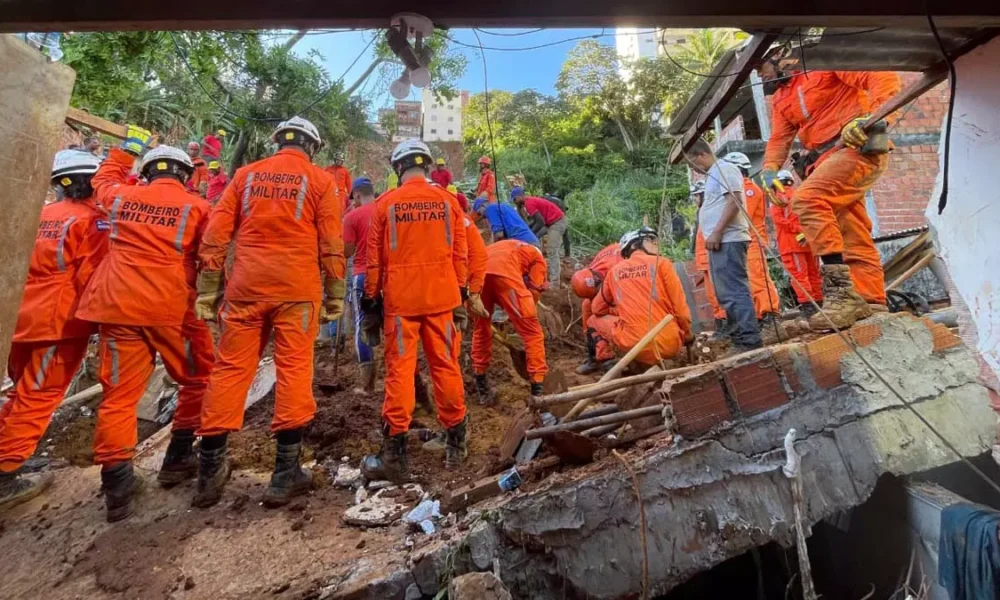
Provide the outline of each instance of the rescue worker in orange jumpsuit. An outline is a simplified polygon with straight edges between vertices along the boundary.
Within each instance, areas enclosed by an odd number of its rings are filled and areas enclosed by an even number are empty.
[[[702,273],[706,297],[712,309],[716,332],[716,336],[725,336],[727,325],[727,313],[721,306],[716,295],[714,285],[711,279],[709,260],[704,235],[700,229],[696,232],[695,241],[695,269]],[[702,204],[705,184],[704,180],[698,180],[690,186],[689,192],[699,210]]]
[[[344,165],[345,156],[342,151],[336,151],[333,156],[333,163],[327,166],[325,170],[332,175],[336,184],[336,189],[335,193],[342,206],[343,213],[349,212],[350,206],[350,198],[352,190],[352,180],[350,172]]]
[[[774,201],[770,209],[771,217],[775,227],[778,248],[782,261],[790,276],[791,284],[803,314],[810,316],[817,310],[810,301],[810,296],[818,303],[823,302],[822,281],[817,260],[810,251],[797,216],[793,212],[790,205],[794,180],[792,173],[786,169],[778,172],[777,177],[784,190],[774,194]]]
[[[482,156],[478,161],[480,172],[478,183],[475,196],[477,198],[485,196],[490,203],[496,202],[496,181],[494,172],[491,169],[491,159],[486,156]]]
[[[899,75],[891,72],[799,71],[798,59],[789,56],[782,47],[769,52],[757,68],[767,91],[774,90],[771,135],[765,151],[762,178],[765,188],[778,188],[777,172],[785,162],[794,139],[798,138],[807,152],[800,162],[805,178],[792,197],[792,209],[798,217],[812,253],[821,259],[824,297],[823,312],[838,328],[849,327],[857,320],[870,316],[873,309],[885,310],[886,299],[880,256],[871,237],[872,224],[865,207],[865,195],[888,165],[887,122],[874,125],[871,137],[862,127],[868,116],[901,90]],[[813,330],[830,330],[827,318],[817,313],[809,319]]]
[[[600,291],[603,282],[611,268],[622,260],[619,243],[615,243],[607,246],[597,253],[588,266],[575,272],[571,280],[571,286],[576,296],[581,298],[582,320],[587,350],[587,360],[576,369],[577,374],[590,374],[600,369],[606,362],[615,359],[614,350],[606,339],[597,334],[595,330],[587,326],[592,314],[592,301]]]
[[[406,444],[415,402],[414,378],[417,364],[417,343],[422,343],[431,375],[438,420],[446,431],[445,467],[454,469],[467,458],[467,423],[463,381],[459,364],[460,336],[453,321],[453,312],[467,297],[468,262],[467,229],[455,198],[444,189],[428,181],[427,176],[433,161],[429,147],[415,139],[399,143],[391,157],[391,165],[400,182],[399,187],[387,193],[377,201],[369,229],[363,325],[370,340],[372,325],[382,321],[385,333],[385,396],[382,410],[383,442],[379,454],[365,457],[361,468],[367,478],[401,481],[409,478]]]
[[[587,324],[612,343],[618,352],[627,353],[658,323],[668,314],[675,316],[634,359],[639,365],[652,365],[675,356],[693,339],[690,311],[686,301],[681,283],[670,260],[660,255],[656,231],[648,226],[623,235],[619,243],[623,260],[611,269],[593,303],[593,315]]]
[[[97,331],[96,325],[74,318],[80,294],[107,251],[109,223],[93,202],[91,180],[101,160],[89,152],[65,150],[56,154],[51,175],[52,186],[62,190],[63,200],[43,206],[7,366],[9,376],[15,384],[0,412],[0,510],[25,502],[43,492],[53,480],[51,472],[18,475],[19,469],[34,452],[37,444],[87,353],[89,336]]]
[[[482,300],[487,313],[491,314],[498,304],[509,317],[511,324],[523,341],[527,360],[527,369],[530,379],[530,392],[533,397],[543,395],[542,383],[548,372],[545,355],[543,330],[538,319],[536,304],[546,286],[547,264],[540,250],[534,245],[515,240],[502,240],[487,247],[488,258]],[[477,391],[482,404],[493,403],[495,396],[486,376],[492,356],[492,320],[485,317],[476,320],[472,343],[472,359]]]
[[[749,174],[752,167],[750,160],[744,153],[733,152],[724,156],[722,159],[737,166],[743,175],[743,190],[745,205],[750,221],[757,233],[751,232],[751,242],[748,247],[747,256],[747,269],[751,293],[757,317],[761,324],[761,330],[773,324],[780,310],[780,297],[768,270],[766,252],[769,242],[769,238],[765,221],[767,211],[765,195],[759,186],[750,179]]]
[[[280,506],[311,489],[312,474],[300,467],[303,433],[314,417],[316,404],[312,391],[314,343],[321,322],[337,321],[343,313],[346,293],[342,209],[333,177],[311,161],[323,144],[316,126],[299,116],[280,123],[271,136],[278,147],[276,154],[239,169],[214,210],[202,242],[197,308],[200,319],[221,318],[221,334],[215,367],[207,391],[201,417],[198,488],[192,505],[205,508],[219,501],[230,471],[226,459],[228,434],[242,427],[245,400],[254,377],[260,356],[273,332],[277,378],[274,415],[270,428],[276,435],[277,450],[274,471],[262,501],[268,507]],[[229,244],[235,244],[235,259],[228,282],[222,279]],[[218,311],[224,291],[225,299]]]
[[[193,166],[194,172],[188,180],[186,185],[187,189],[204,197],[206,196],[208,184],[211,178],[206,161],[200,156],[201,152],[201,147],[198,142],[193,141],[188,144],[187,151]]]
[[[137,406],[155,366],[155,355],[159,353],[168,374],[180,385],[177,408],[173,418],[172,435],[157,481],[168,487],[195,476],[196,463],[192,447],[200,420],[201,405],[213,361],[213,339],[206,325],[194,316],[197,251],[211,208],[207,201],[186,190],[184,184],[194,171],[190,158],[180,149],[162,145],[144,154],[139,171],[149,185],[124,185],[136,159],[150,138],[149,132],[131,125],[121,149],[113,149],[92,180],[98,204],[109,212],[110,244],[108,255],[97,268],[82,296],[76,317],[100,324],[100,380],[104,395],[98,410],[93,459],[102,466],[101,475],[108,521],[122,520],[132,514],[132,497],[140,483],[133,471],[132,461],[137,441]]]

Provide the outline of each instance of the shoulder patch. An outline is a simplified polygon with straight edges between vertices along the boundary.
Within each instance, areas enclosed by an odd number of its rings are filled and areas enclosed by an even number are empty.
[[[472,221],[467,217],[463,217],[465,227],[468,227],[472,225]]]
[[[95,226],[98,231],[109,231],[111,228],[110,221],[102,219],[96,219],[95,222]]]
[[[749,188],[745,190],[745,196],[750,197],[754,196],[755,193],[753,189],[751,188]]]

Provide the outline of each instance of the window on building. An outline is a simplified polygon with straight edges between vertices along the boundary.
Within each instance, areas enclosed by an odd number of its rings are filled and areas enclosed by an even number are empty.
[[[430,120],[436,122],[437,120],[437,116],[438,115],[434,114],[432,116],[431,114]]]
[[[453,135],[454,133],[455,132],[451,129],[449,129],[448,132],[449,135]]]
[[[436,129],[432,129],[430,130],[431,134],[436,134],[437,132],[437,130]]]
[[[675,43],[678,44],[682,44],[686,43],[686,39],[684,38],[678,38]]]
[[[432,104],[431,107],[432,109],[436,109],[437,108],[437,104]]]
[[[454,121],[454,117],[452,116],[448,116],[447,120],[449,121],[447,122],[452,122]]]
[[[448,110],[454,110],[454,106],[453,104],[449,104],[448,106]]]

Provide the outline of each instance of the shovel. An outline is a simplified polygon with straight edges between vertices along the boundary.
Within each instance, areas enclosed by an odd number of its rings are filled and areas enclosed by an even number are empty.
[[[516,371],[520,377],[527,381],[530,381],[530,376],[528,372],[526,354],[522,340],[515,334],[505,334],[499,330],[493,325],[491,325],[492,336],[494,340],[507,348]]]

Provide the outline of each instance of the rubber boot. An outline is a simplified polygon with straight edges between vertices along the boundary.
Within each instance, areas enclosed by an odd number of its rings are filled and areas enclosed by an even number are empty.
[[[313,477],[311,472],[301,468],[300,461],[302,446],[303,429],[277,432],[277,447],[274,471],[271,478],[270,484],[263,496],[263,504],[270,508],[282,506],[288,503],[292,498],[305,494],[311,489]]]
[[[131,460],[103,467],[101,473],[102,490],[105,500],[107,522],[115,522],[128,518],[134,511],[134,497],[142,487],[142,480],[135,475]]]
[[[729,323],[727,318],[717,319],[715,321],[715,330],[711,337],[711,341],[717,341],[727,340],[730,338],[729,327]]]
[[[379,480],[387,480],[397,483],[404,483],[410,480],[407,455],[407,433],[405,432],[390,437],[387,423],[383,428],[383,436],[382,447],[377,455],[368,455],[363,459],[361,468],[363,476],[370,481]]]
[[[199,451],[199,464],[197,486],[197,490],[191,505],[198,508],[208,508],[218,503],[230,474],[230,466],[227,459],[227,449],[228,445],[227,434],[222,434],[217,436],[203,437]]]
[[[458,467],[465,461],[468,456],[467,431],[468,416],[466,416],[460,423],[446,430],[446,442],[445,469],[453,469]]]
[[[447,447],[447,435],[446,431],[441,431],[422,444],[422,450],[429,452],[445,452]]]
[[[198,460],[193,448],[195,437],[193,430],[176,430],[171,433],[171,438],[165,454],[163,462],[157,476],[158,483],[163,487],[171,487],[196,476],[198,469]]]
[[[817,313],[818,311],[815,305],[811,302],[806,302],[804,303],[800,303],[798,307],[803,317],[808,318]]]
[[[20,474],[16,472],[0,473],[0,512],[28,501],[38,496],[50,486],[54,478],[52,472],[46,472],[26,474]]]
[[[486,374],[475,374],[475,380],[476,388],[478,395],[478,403],[485,406],[492,405],[496,402],[496,395],[489,383]]]
[[[532,382],[530,385],[530,392],[531,396],[535,397],[539,397],[545,394],[542,382]]]
[[[353,389],[354,393],[365,395],[372,395],[375,389],[376,369],[376,363],[373,362],[359,364],[360,384]]]
[[[600,367],[596,354],[596,345],[595,330],[589,327],[586,331],[586,342],[587,356],[586,361],[576,368],[575,373],[582,375],[587,375],[596,372]]]
[[[776,313],[765,313],[759,323],[760,332],[763,345],[769,345],[774,344],[788,339],[789,337],[783,325],[777,317]]]
[[[814,331],[832,331],[830,320],[837,329],[849,328],[857,321],[871,316],[871,310],[867,303],[857,292],[852,281],[848,265],[839,264],[827,265],[823,264],[821,269],[824,299],[822,305],[822,313],[817,313],[809,318],[810,328]]]

